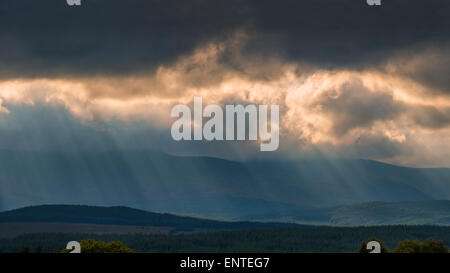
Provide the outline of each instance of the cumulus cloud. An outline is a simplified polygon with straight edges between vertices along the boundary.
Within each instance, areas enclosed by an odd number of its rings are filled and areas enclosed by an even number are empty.
[[[433,92],[426,92],[428,87],[401,74],[389,74],[382,69],[360,70],[324,70],[305,64],[284,62],[276,59],[268,61],[267,65],[270,69],[259,68],[254,64],[255,60],[240,54],[241,42],[245,44],[245,35],[239,34],[225,43],[209,43],[180,58],[170,66],[161,66],[153,73],[131,77],[95,77],[59,79],[19,79],[0,82],[0,95],[4,116],[9,112],[8,105],[63,107],[77,118],[88,122],[120,120],[124,122],[142,121],[159,130],[167,130],[173,121],[169,114],[172,106],[179,103],[190,104],[194,96],[203,96],[205,104],[213,103],[223,105],[228,103],[257,104],[279,104],[281,109],[281,152],[292,153],[294,146],[299,154],[313,152],[318,150],[329,154],[364,157],[406,164],[423,164],[419,153],[412,153],[411,148],[420,151],[426,150],[430,156],[433,150],[427,140],[442,144],[438,152],[450,149],[443,139],[449,138],[450,112],[450,101],[435,96]],[[233,54],[229,58],[239,65],[239,69],[219,61],[223,54]],[[434,154],[435,161],[428,159],[430,165],[442,163],[441,156]]]
[[[433,152],[436,157],[432,164],[439,164],[450,147],[445,141],[449,136],[450,121],[449,116],[450,103],[446,100],[434,105],[414,97],[418,92],[408,89],[413,85],[404,83],[402,79],[393,78],[380,72],[367,72],[363,73],[354,71],[330,72],[323,71],[312,75],[301,85],[293,91],[288,93],[286,101],[289,110],[284,118],[287,132],[301,140],[302,149],[324,147],[326,151],[336,154],[373,158],[406,164],[426,164],[420,153],[427,149],[428,155],[432,154],[431,143],[440,143]],[[432,161],[429,156],[427,162]]]
[[[68,9],[63,1],[28,1],[3,1],[0,6],[0,116],[8,120],[19,107],[64,109],[83,124],[102,124],[102,130],[117,121],[126,130],[128,124],[143,122],[153,137],[166,131],[171,126],[170,108],[176,104],[191,104],[194,96],[202,96],[204,104],[280,104],[280,154],[294,156],[321,153],[329,155],[372,158],[396,163],[423,166],[450,166],[444,154],[450,150],[450,103],[448,75],[450,70],[446,1],[409,1],[407,10],[403,1],[389,1],[380,9],[370,9],[363,0],[358,4],[332,0],[308,1],[286,1],[274,6],[272,1],[201,1],[130,1],[126,3],[113,0],[106,5],[100,1],[89,1],[79,9]],[[196,144],[185,151],[217,152],[219,157],[230,148],[216,149],[207,144]],[[155,146],[164,148],[173,147],[168,137]],[[253,142],[236,150],[250,154]],[[140,134],[137,142],[146,140]],[[25,10],[24,3],[30,4]]]

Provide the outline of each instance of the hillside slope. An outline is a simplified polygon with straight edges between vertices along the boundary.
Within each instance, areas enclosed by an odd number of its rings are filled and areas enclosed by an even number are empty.
[[[190,217],[186,217],[169,214],[156,213],[125,207],[103,207],[72,205],[41,205],[0,212],[0,224],[21,222],[30,224],[31,226],[35,223],[68,223],[85,224],[108,225],[139,226],[166,227],[181,230],[195,230],[199,229],[203,230],[208,229],[214,230],[219,229],[240,229],[268,227],[288,227],[295,226],[291,224],[275,223],[233,222],[217,221]]]

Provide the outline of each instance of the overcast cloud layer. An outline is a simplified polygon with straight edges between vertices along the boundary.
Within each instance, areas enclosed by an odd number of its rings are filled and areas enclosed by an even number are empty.
[[[414,166],[450,166],[450,81],[450,2],[446,0],[416,1],[383,1],[382,7],[369,7],[364,0],[266,1],[148,1],[84,0],[81,7],[70,7],[62,0],[35,1],[27,0],[5,0],[0,3],[0,94],[1,138],[12,144],[8,147],[49,149],[47,143],[56,143],[41,136],[32,135],[31,128],[43,135],[56,133],[53,127],[43,126],[50,120],[69,115],[62,124],[68,128],[76,143],[98,143],[99,139],[112,139],[123,148],[158,147],[171,152],[196,153],[228,157],[258,156],[256,143],[239,144],[201,143],[174,144],[167,134],[171,124],[170,109],[176,103],[192,103],[193,96],[203,96],[205,103],[233,103],[280,104],[281,135],[279,157],[317,155],[361,157]],[[31,135],[33,145],[14,143],[15,135]],[[48,111],[34,109],[53,108]]]

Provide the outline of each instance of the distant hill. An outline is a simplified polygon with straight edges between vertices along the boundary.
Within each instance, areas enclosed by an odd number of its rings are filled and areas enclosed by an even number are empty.
[[[332,216],[330,220],[331,223],[341,225],[395,225],[399,224],[408,225],[450,225],[450,201],[425,201],[421,202],[412,202],[390,203],[375,202],[371,203],[358,204],[347,206],[343,206],[332,209]]]
[[[106,232],[111,233],[120,233],[125,230],[120,226],[147,227],[156,227],[165,228],[172,232],[186,232],[216,230],[228,230],[285,227],[296,226],[292,224],[274,223],[234,222],[216,221],[190,217],[179,216],[168,214],[154,213],[126,207],[103,207],[72,205],[43,205],[23,208],[4,212],[0,212],[0,233],[11,233],[8,229],[15,228],[24,229],[24,233],[43,232],[42,228],[44,223],[48,223],[47,227],[59,228],[59,230],[52,229],[45,232],[66,232],[66,229],[75,232],[81,232],[87,230],[86,226],[77,224],[90,224],[96,226],[89,226],[91,230],[100,233]],[[147,229],[134,229],[129,232],[148,232],[152,233],[152,231]],[[56,226],[53,224],[64,224],[76,224],[75,226],[65,225]],[[15,224],[11,226],[11,223],[24,223],[21,225]],[[104,225],[104,229],[99,225]]]
[[[363,203],[330,208],[314,209],[307,209],[296,211],[286,211],[282,213],[272,214],[249,215],[239,219],[249,219],[257,221],[286,221],[309,224],[319,224],[345,226],[352,226],[395,225],[445,225],[450,226],[450,201],[440,200],[434,201],[410,202],[398,202],[394,203],[378,202]]]
[[[429,169],[407,168],[366,160],[300,160],[286,161],[280,160],[239,162],[207,157],[180,157],[152,151],[96,152],[84,152],[80,154],[57,152],[33,152],[0,150],[0,210],[43,204],[83,204],[99,206],[125,206],[158,212],[166,212],[224,219],[230,219],[247,215],[269,213],[275,214],[286,211],[301,210],[316,207],[330,207],[356,203],[373,202],[393,202],[439,200],[450,200],[450,169]]]

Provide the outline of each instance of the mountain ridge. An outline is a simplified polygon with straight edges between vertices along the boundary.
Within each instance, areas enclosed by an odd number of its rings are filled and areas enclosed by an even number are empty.
[[[269,161],[253,160],[242,162],[197,156],[175,156],[153,151],[98,152],[75,154],[56,152],[17,152],[0,150],[0,209],[4,210],[40,204],[81,204],[101,206],[109,206],[120,205],[152,211],[205,216],[217,218],[230,218],[269,212],[274,213],[289,210],[319,207],[327,208],[335,206],[376,201],[383,202],[441,200],[450,200],[450,169],[434,169],[402,167],[374,161],[345,159],[337,160],[275,160]]]

